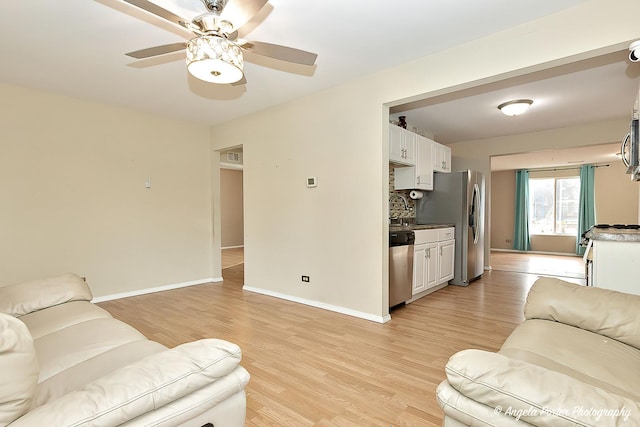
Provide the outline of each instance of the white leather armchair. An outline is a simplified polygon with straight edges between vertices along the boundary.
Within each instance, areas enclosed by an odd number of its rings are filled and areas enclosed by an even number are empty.
[[[551,278],[540,278],[530,290],[524,309],[525,321],[514,330],[497,353],[471,349],[462,351],[452,356],[446,366],[447,379],[437,387],[437,400],[445,413],[443,426],[513,426],[640,426],[640,300],[640,296],[578,285]]]
[[[41,425],[70,426],[148,426],[202,426],[210,423],[216,426],[244,426],[246,401],[244,388],[249,380],[249,374],[240,366],[241,350],[234,344],[219,339],[203,339],[170,349],[147,339],[135,329],[111,317],[109,313],[91,303],[91,292],[83,279],[72,274],[10,286],[0,287],[0,409],[0,426],[16,427]]]

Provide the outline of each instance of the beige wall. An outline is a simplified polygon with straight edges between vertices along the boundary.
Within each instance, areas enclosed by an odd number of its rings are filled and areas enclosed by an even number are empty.
[[[219,261],[213,261],[212,239],[211,166],[210,131],[208,127],[138,113],[131,110],[111,107],[8,85],[0,85],[0,130],[0,193],[3,197],[0,217],[0,278],[5,284],[71,271],[86,277],[96,297],[219,277]],[[145,188],[147,177],[151,177],[151,188]]]
[[[596,223],[636,223],[638,215],[638,189],[639,183],[635,183],[630,180],[621,161],[610,162],[608,167],[598,167],[595,171],[595,189]],[[492,190],[491,197],[491,247],[495,249],[512,249],[515,201],[515,182],[514,171],[500,171],[491,173]],[[531,250],[544,252],[575,253],[576,238],[569,236],[557,236],[535,235],[531,237]],[[577,176],[578,170],[543,172],[531,171],[530,177],[569,176]]]
[[[220,169],[221,205],[221,245],[223,248],[227,247],[242,246],[244,242],[243,211],[243,174],[242,170],[225,169]]]
[[[592,0],[557,14],[362,78],[213,128],[211,138],[206,127],[2,85],[0,115],[3,133],[0,145],[0,193],[7,208],[0,209],[0,277],[7,283],[70,270],[88,277],[97,296],[220,276],[220,183],[210,172],[219,166],[219,157],[211,159],[209,141],[218,149],[244,145],[246,283],[255,288],[381,321],[388,319],[388,106],[433,96],[625,48],[631,40],[640,38],[640,3],[635,0]],[[490,155],[523,151],[519,147],[497,140],[454,145],[454,166],[490,171]],[[575,144],[564,140],[522,142],[526,151],[541,145],[552,147]],[[627,119],[605,138],[607,142],[616,141],[628,125]],[[603,135],[583,129],[583,146]],[[304,187],[308,176],[318,177],[318,188]],[[143,183],[150,174],[153,188],[146,190]],[[310,284],[301,283],[301,274],[311,276]]]
[[[500,249],[511,249],[513,246],[513,239],[515,208],[515,179],[513,170],[492,172],[490,177],[491,187],[491,194],[490,201],[487,205],[491,212],[491,248]]]
[[[213,128],[214,149],[243,145],[244,152],[245,208],[245,284],[257,290],[345,310],[377,320],[386,319],[388,298],[388,106],[486,83],[567,62],[625,48],[630,40],[640,38],[636,16],[640,15],[640,3],[634,0],[620,0],[613,5],[606,0],[594,0],[551,16],[332,88]],[[488,148],[473,147],[475,143],[454,146],[454,166],[475,168],[490,173],[490,154],[502,152],[511,153],[519,148],[488,141]],[[307,189],[304,184],[307,176],[318,177],[318,188]],[[615,139],[605,138],[607,142],[616,141],[627,126],[628,122],[615,130]],[[309,285],[299,281],[302,274],[312,276]],[[566,144],[563,139],[545,144],[553,147]],[[529,150],[541,142],[535,141],[525,147]],[[586,141],[594,136],[586,133]]]
[[[452,145],[452,164],[457,167],[466,167],[475,168],[485,173],[486,179],[486,189],[488,200],[492,199],[491,165],[491,156],[523,153],[561,148],[573,148],[617,142],[627,131],[629,118],[625,117],[615,120],[591,123],[583,125],[550,130],[539,132],[457,143]],[[492,206],[488,206],[486,222],[486,234],[489,238],[485,239],[485,262],[490,262],[490,251],[493,233]],[[545,243],[542,239],[539,243]],[[563,242],[566,248],[567,242]]]

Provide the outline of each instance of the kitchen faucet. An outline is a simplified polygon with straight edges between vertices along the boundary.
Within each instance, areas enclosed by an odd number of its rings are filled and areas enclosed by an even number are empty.
[[[403,203],[405,212],[410,210],[406,199],[405,196],[396,193],[396,194],[391,195],[389,199],[389,214],[390,222],[392,218],[391,213],[391,202],[396,198],[400,198]],[[397,217],[396,218],[396,219],[400,219],[400,224],[402,223],[402,219]]]

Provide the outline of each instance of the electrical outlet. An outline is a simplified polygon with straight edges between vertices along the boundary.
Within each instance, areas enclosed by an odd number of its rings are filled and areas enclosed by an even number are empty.
[[[305,275],[302,275],[302,282],[309,283],[310,281],[310,277]]]

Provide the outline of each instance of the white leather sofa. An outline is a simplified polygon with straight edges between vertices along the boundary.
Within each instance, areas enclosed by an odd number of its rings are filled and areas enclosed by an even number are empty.
[[[20,427],[25,426],[198,426],[232,427],[244,425],[246,410],[245,386],[249,380],[249,373],[239,365],[242,351],[234,344],[216,339],[205,339],[181,345],[172,349],[147,339],[132,327],[114,318],[106,311],[91,303],[92,295],[84,280],[72,273],[63,276],[0,287],[0,426]]]
[[[447,379],[437,387],[437,399],[444,412],[444,426],[616,426],[640,426],[640,297],[603,289],[580,286],[552,278],[539,278],[531,288],[524,309],[525,321],[514,330],[497,353],[472,349],[462,351],[452,356],[445,367]]]

